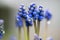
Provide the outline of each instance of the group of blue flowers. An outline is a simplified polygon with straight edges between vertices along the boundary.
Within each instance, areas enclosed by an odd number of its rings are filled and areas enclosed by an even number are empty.
[[[42,21],[43,18],[47,18],[45,19],[50,20],[52,15],[51,14],[47,9],[47,11],[44,11],[42,6],[39,6],[38,10],[36,4],[35,5],[34,3],[30,5],[28,9],[28,11],[27,13],[24,7],[24,5],[20,5],[20,7],[18,11],[18,13],[16,19],[16,25],[20,27],[24,26],[23,25],[23,21],[24,19],[27,27],[29,26],[32,26],[34,24],[31,22],[36,21],[34,20]],[[43,13],[45,12],[45,14]],[[33,21],[32,20],[33,18]]]

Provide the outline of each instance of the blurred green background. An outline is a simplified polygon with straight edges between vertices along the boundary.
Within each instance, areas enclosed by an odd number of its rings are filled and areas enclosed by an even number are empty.
[[[0,39],[1,40],[13,40],[10,38],[15,37],[17,37],[13,34],[16,34],[14,32],[14,28],[12,27],[10,21],[11,23],[11,18],[10,20],[11,16],[10,18],[11,15],[10,15],[12,11],[12,10],[13,9],[8,6],[4,5],[0,5],[0,19],[3,19],[4,21],[4,27],[5,33],[2,39]],[[15,26],[15,25],[14,24],[14,26]]]
[[[6,40],[9,34],[8,30],[9,30],[8,26],[9,28],[9,15],[10,11],[9,13],[10,9],[8,7],[4,6],[0,6],[0,19],[3,19],[4,21],[4,28],[5,32],[8,32],[6,33],[5,34],[3,38]]]

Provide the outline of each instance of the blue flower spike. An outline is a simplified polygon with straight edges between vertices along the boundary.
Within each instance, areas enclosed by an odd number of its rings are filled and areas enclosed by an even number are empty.
[[[28,14],[26,20],[26,25],[27,27],[32,26],[32,19]]]
[[[36,34],[34,34],[34,40],[42,40],[42,37],[40,37]]]
[[[3,36],[3,31],[0,30],[0,40]]]
[[[29,12],[28,10],[29,15],[33,20],[34,27],[35,31],[36,34],[37,32],[37,26],[36,21],[38,18],[37,8],[36,4],[32,3],[29,8]]]
[[[32,3],[29,7],[29,12],[33,12],[36,8],[36,4]]]
[[[37,10],[36,6],[37,8],[36,4],[32,3],[34,4],[31,4],[28,12],[31,18],[32,16],[33,20],[36,20],[38,17]]]
[[[38,21],[42,21],[42,20],[44,17],[44,11],[42,6],[39,6],[38,14],[39,16],[38,17]]]
[[[23,16],[23,9],[24,5],[20,5],[18,12],[18,15]]]
[[[52,16],[50,12],[47,10],[45,13],[45,18],[49,21],[50,20]]]
[[[50,21],[52,16],[50,12],[48,11],[50,10],[46,10],[45,13],[46,24],[45,27],[45,36],[44,40],[45,40],[47,36],[48,24],[50,24]],[[49,38],[49,40],[50,40],[50,39]]]
[[[5,33],[4,29],[3,25],[4,27],[4,20],[2,19],[0,19],[0,39],[2,39]]]
[[[37,14],[38,14],[38,18],[37,25],[37,33],[39,37],[40,31],[40,26],[41,22],[44,17],[44,11],[42,6],[39,6]]]
[[[32,15],[34,20],[37,20],[38,18],[38,14],[37,10],[35,10]]]
[[[21,28],[23,27],[23,23],[22,18],[21,16],[17,14],[16,19],[16,25],[18,28],[18,40],[21,40]]]
[[[16,26],[21,27],[23,26],[23,22],[21,17],[18,15],[17,14],[16,21]]]
[[[26,17],[27,11],[26,13],[24,5],[20,5],[19,11],[18,14],[19,15],[23,18],[26,19]]]
[[[30,40],[29,35],[29,27],[32,26],[32,21],[31,17],[27,14],[26,16],[28,17],[25,19],[27,30],[27,40]]]
[[[34,11],[36,8],[36,4],[32,3],[29,8],[29,10]]]

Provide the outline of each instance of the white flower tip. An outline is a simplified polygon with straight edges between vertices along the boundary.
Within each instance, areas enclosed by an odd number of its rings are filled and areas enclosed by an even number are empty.
[[[48,21],[47,24],[50,24],[52,22]]]
[[[3,34],[5,34],[5,31],[3,31]]]

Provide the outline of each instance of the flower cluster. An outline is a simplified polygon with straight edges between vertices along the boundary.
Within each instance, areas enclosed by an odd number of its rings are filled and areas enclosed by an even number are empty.
[[[4,28],[4,20],[2,19],[0,19],[0,40],[2,38],[5,33]]]
[[[52,15],[51,14],[47,9],[47,11],[44,11],[42,6],[39,6],[37,9],[36,3],[35,5],[34,3],[30,5],[28,9],[28,12],[26,12],[24,5],[21,5],[18,11],[17,17],[16,18],[16,22],[17,26],[21,27],[22,25],[23,27],[23,21],[22,20],[24,19],[26,23],[26,26],[32,26],[33,25],[32,20],[33,18],[33,21],[38,20],[38,21],[42,21],[42,19],[47,18],[45,19],[50,20]],[[43,13],[45,12],[45,14]]]

